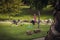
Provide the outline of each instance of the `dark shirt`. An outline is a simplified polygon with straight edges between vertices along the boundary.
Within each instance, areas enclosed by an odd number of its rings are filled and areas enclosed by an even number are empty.
[[[34,26],[35,25],[35,21],[33,20],[31,20],[31,22]]]

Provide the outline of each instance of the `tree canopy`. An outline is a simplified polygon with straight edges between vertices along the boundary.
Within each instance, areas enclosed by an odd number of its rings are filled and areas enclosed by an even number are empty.
[[[5,13],[18,12],[19,10],[20,3],[21,1],[24,2],[26,4],[30,5],[31,7],[35,7],[36,10],[41,10],[41,9],[49,4],[53,5],[54,8],[57,0],[4,0],[0,0],[0,13]],[[60,0],[58,0],[59,2]]]
[[[0,13],[9,13],[14,12],[18,12],[20,0],[0,0]]]
[[[25,4],[29,4],[29,5],[34,7],[39,10],[46,6],[48,4],[48,0],[23,0]]]

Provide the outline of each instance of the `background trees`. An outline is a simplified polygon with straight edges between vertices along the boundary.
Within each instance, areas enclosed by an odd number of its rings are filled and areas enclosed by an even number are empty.
[[[0,13],[7,13],[18,12],[19,10],[18,11],[19,7],[19,4],[21,0],[0,0]]]
[[[37,10],[38,18],[38,27],[39,29],[39,24],[40,18],[40,14],[43,8],[47,6],[49,4],[47,3],[51,1],[48,0],[24,0],[22,1],[26,4],[29,4],[30,6],[30,8],[35,8],[36,12]]]

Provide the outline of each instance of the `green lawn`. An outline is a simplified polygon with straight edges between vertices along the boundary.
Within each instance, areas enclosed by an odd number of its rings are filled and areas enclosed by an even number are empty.
[[[50,28],[49,25],[40,25],[40,28],[38,28],[42,31],[39,33],[31,35],[27,35],[26,32],[27,30],[31,30],[34,31],[32,30],[37,29],[37,24],[34,26],[30,24],[23,24],[23,25],[22,27],[20,23],[17,27],[15,24],[3,23],[2,25],[0,22],[0,39],[3,40],[32,40],[32,39],[46,36],[47,32],[49,29]],[[0,20],[8,19],[13,19],[11,20],[15,19],[18,20],[16,19],[25,20],[32,20],[33,18],[33,14],[35,13],[29,10],[29,6],[20,6],[20,10],[19,13],[12,13],[10,14],[10,18],[9,18],[9,14],[0,14]],[[41,14],[40,18],[43,19],[47,19],[51,18],[52,19],[53,18],[49,11],[48,12],[46,11],[51,9],[46,8],[48,9],[45,8],[43,12]],[[45,9],[46,9],[46,10],[45,11]],[[18,15],[17,16],[17,14],[18,14]]]
[[[27,35],[26,32],[27,30],[31,30],[34,31],[32,30],[37,29],[37,23],[34,27],[32,24],[23,24],[22,27],[20,23],[17,27],[15,24],[4,23],[0,23],[0,39],[3,40],[31,40],[35,38],[43,37],[46,36],[47,32],[49,29],[49,25],[40,25],[40,28],[38,28],[42,31],[39,33],[31,35]]]

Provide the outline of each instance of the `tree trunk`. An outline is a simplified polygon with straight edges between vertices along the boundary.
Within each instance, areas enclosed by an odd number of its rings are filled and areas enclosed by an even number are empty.
[[[9,15],[9,21],[10,19],[10,13]]]
[[[40,11],[38,9],[38,29],[40,26]]]
[[[60,16],[59,18],[60,13],[57,13],[54,19],[54,22],[51,26],[49,31],[48,32],[47,37],[46,35],[45,40],[60,40]]]
[[[55,8],[56,6],[55,11],[57,12],[54,12],[54,22],[50,28],[50,30],[48,32],[47,37],[46,35],[45,40],[60,40],[60,6],[59,8],[60,5],[58,0],[57,0],[56,4]]]

